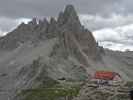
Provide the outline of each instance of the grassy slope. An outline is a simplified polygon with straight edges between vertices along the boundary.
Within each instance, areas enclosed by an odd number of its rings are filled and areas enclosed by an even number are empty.
[[[77,93],[78,95],[80,89],[80,85],[78,84],[68,84],[64,83],[66,84],[54,84],[51,86],[47,86],[47,88],[45,87],[46,88],[41,88],[39,87],[34,89],[30,89],[22,90],[20,94],[18,95],[24,97],[22,100],[59,100],[60,98],[64,98],[68,97],[70,99],[71,97],[71,99],[76,96],[77,96]]]

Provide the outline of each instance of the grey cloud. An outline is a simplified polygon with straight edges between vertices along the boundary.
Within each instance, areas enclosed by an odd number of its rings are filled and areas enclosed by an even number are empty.
[[[29,18],[39,16],[39,17],[44,16],[49,16],[54,15],[58,12],[60,7],[62,8],[64,5],[66,1],[67,0],[2,0],[4,1],[0,1],[0,5],[2,9],[0,9],[0,14],[1,14],[0,16],[4,16],[16,18],[24,17]]]
[[[1,24],[0,25],[0,29],[4,31],[8,31],[12,29],[11,28],[16,26],[17,24],[15,20],[19,19],[20,18],[25,18],[42,17],[57,16],[60,11],[65,7],[65,5],[69,4],[73,4],[77,10],[79,14],[82,13],[96,14],[102,14],[110,11],[104,11],[106,10],[113,9],[111,8],[115,5],[116,1],[112,0],[0,0],[0,20]],[[104,9],[107,8],[109,9]],[[6,19],[3,19],[4,18]]]
[[[109,48],[115,50],[123,50],[121,51],[128,49],[133,50],[133,33],[132,35],[133,29],[133,24],[128,24],[130,25],[125,25],[120,27],[103,29],[96,31],[94,31],[94,35],[97,40],[97,42],[98,40],[100,44],[107,48]]]
[[[73,4],[77,10],[81,21],[83,25],[90,30],[94,32],[94,35],[99,43],[105,47],[106,47],[119,50],[129,48],[133,50],[133,34],[132,36],[133,28],[133,7],[132,5],[133,1],[131,0],[0,0],[0,33],[9,31],[14,28],[18,25],[19,21],[22,21],[21,17],[22,18],[29,18],[29,19],[33,17],[42,17],[57,16],[60,11],[68,4]],[[100,33],[100,35],[96,33],[95,32],[101,32]],[[108,29],[108,31],[104,30]]]
[[[79,15],[81,21],[84,26],[89,29],[92,30],[92,31],[101,29],[106,28],[114,28],[129,24],[132,24],[133,22],[133,15],[131,14],[132,15],[127,15],[113,14],[105,18],[105,17],[98,15],[80,14],[82,15]]]
[[[0,11],[0,20],[7,22],[3,24],[4,23],[0,24],[1,31],[2,30],[9,31],[14,25],[15,27],[14,23],[16,23],[15,20],[21,18],[25,18],[42,17],[57,16],[60,11],[65,7],[65,5],[69,4],[73,4],[77,10],[79,14],[91,14],[92,16],[99,15],[103,16],[103,15],[109,14],[109,15],[113,13],[117,10],[116,7],[116,5],[122,0],[0,0],[0,7],[1,7]],[[102,28],[108,25],[109,26],[107,21],[101,22],[103,21],[102,19],[99,23],[102,23],[102,25],[100,24],[99,25],[97,21],[96,23],[94,18],[93,21],[93,22],[89,20],[88,21],[90,29],[93,30],[98,28]],[[12,22],[10,25],[7,21],[1,18],[5,18],[12,19],[12,21],[11,20],[8,22]],[[103,19],[106,17],[104,15]],[[119,9],[121,8],[123,7],[119,7]],[[113,24],[112,22],[110,25]],[[86,19],[85,22],[87,21]],[[13,23],[13,26],[12,24]]]
[[[121,0],[121,2],[117,5],[122,9],[122,13],[129,15],[127,14],[132,13],[133,13],[133,5],[132,7],[133,1],[131,0]]]
[[[0,29],[2,32],[6,32],[8,30],[9,31],[15,27],[17,24],[18,26],[18,21],[14,19],[4,17],[0,17]]]
[[[131,50],[132,52],[133,48],[133,45],[127,44],[128,45],[116,43],[114,42],[105,41],[103,42],[98,43],[105,48],[109,48],[109,49],[122,51]]]
[[[19,18],[21,19],[15,19],[4,17],[0,17],[0,36],[3,35],[4,32],[4,34],[11,31],[19,25],[20,23],[25,22],[25,23],[31,20],[32,19]]]
[[[119,3],[120,0],[1,0],[0,3],[0,8],[1,6],[0,12],[0,16],[15,17],[13,18],[24,17],[29,18],[37,16],[39,17],[46,16],[57,16],[57,13],[63,9],[66,4],[74,4],[77,9],[79,13],[99,14],[110,14],[110,12],[113,12],[117,10],[118,9],[114,10],[116,6],[115,5]]]

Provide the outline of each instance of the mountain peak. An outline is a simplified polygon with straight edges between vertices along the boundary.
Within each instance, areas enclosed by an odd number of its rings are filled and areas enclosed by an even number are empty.
[[[5,39],[0,39],[0,48],[6,49],[10,47],[12,48],[10,49],[14,49],[20,45],[18,44],[22,44],[27,42],[30,41],[33,43],[35,42],[35,40],[39,41],[52,38],[55,37],[60,37],[67,41],[70,41],[69,38],[74,37],[78,44],[82,46],[85,45],[83,48],[88,48],[84,50],[86,53],[87,51],[91,54],[94,54],[96,50],[96,42],[91,32],[86,31],[82,25],[81,24],[77,13],[73,5],[67,5],[64,11],[60,12],[59,16],[57,20],[54,18],[52,16],[49,22],[46,18],[43,20],[41,20],[40,19],[38,23],[36,18],[34,18],[27,24],[23,24],[19,26],[22,26],[17,28],[12,32],[11,32],[7,35],[3,38]],[[90,46],[90,48],[87,47],[90,45],[93,45],[94,48],[93,48]],[[71,42],[67,44],[65,45],[70,45],[71,43]],[[14,47],[11,45],[15,45]],[[68,37],[63,37],[66,36]],[[93,52],[94,50],[94,53],[92,53]],[[72,34],[69,34],[70,33]],[[70,36],[67,36],[68,35]],[[74,44],[75,46],[75,43]],[[88,51],[89,50],[91,51]]]
[[[64,11],[64,14],[69,17],[72,16],[76,16],[77,18],[77,14],[75,9],[73,5],[67,5]]]
[[[57,21],[59,25],[60,26],[64,26],[66,30],[67,28],[69,31],[76,32],[80,30],[81,28],[81,24],[79,18],[75,9],[73,5],[67,5],[64,11],[65,12],[60,12],[58,19],[58,21]]]

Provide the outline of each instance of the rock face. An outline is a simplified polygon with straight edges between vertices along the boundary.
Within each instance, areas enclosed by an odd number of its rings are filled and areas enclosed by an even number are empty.
[[[62,12],[59,14],[58,21],[59,26],[61,27],[61,26],[70,31],[75,32],[80,32],[82,27],[81,23],[80,22],[76,12],[73,6],[72,5],[68,5],[68,7],[67,5],[64,11],[65,12]]]
[[[52,17],[49,22],[47,19],[39,20],[38,22],[36,18],[34,18],[27,24],[21,23],[16,29],[9,33],[5,36],[0,38],[0,55],[2,56],[0,59],[0,73],[8,73],[8,74],[5,79],[3,78],[2,77],[2,82],[0,84],[0,90],[5,90],[11,89],[12,93],[8,92],[9,96],[14,96],[17,89],[30,88],[35,85],[36,86],[42,82],[45,78],[45,71],[46,71],[47,72],[46,76],[57,81],[60,79],[64,78],[68,80],[74,80],[78,81],[85,80],[87,75],[86,70],[81,66],[89,66],[89,59],[90,59],[94,60],[98,55],[98,51],[96,42],[91,32],[87,30],[82,26],[80,22],[77,14],[73,6],[72,5],[68,5],[63,12],[60,13],[57,19],[56,21],[56,19]],[[31,66],[34,59],[36,59],[41,56],[42,60],[41,58],[42,63],[38,65],[35,64],[35,67]],[[37,77],[41,77],[41,80],[36,81]],[[1,95],[5,97],[1,98],[0,94],[0,99],[6,98],[8,98],[7,96]],[[9,84],[6,83],[11,83]]]
[[[72,5],[68,5],[65,10],[65,11],[60,13],[58,18],[58,22],[57,22],[59,26],[60,27],[61,27],[62,34],[60,35],[62,35],[64,40],[64,44],[70,54],[71,53],[73,55],[77,58],[84,64],[88,66],[88,62],[89,58],[95,59],[96,57],[97,59],[98,54],[97,45],[95,40],[91,32],[86,29],[82,26],[80,22],[77,14],[73,6]]]
[[[10,50],[14,49],[18,47],[22,44],[27,42],[34,43],[44,40],[49,39],[56,37],[60,37],[61,41],[63,44],[67,52],[71,55],[71,54],[76,57],[80,60],[84,62],[85,65],[88,65],[88,62],[89,58],[93,58],[93,59],[97,58],[98,54],[97,45],[95,40],[91,32],[86,29],[82,26],[80,22],[77,14],[73,6],[72,5],[68,5],[63,12],[60,13],[58,19],[56,20],[53,18],[52,17],[48,23],[47,19],[41,20],[40,19],[38,24],[36,18],[35,18],[27,24],[22,23],[14,30],[8,34],[4,37],[0,38],[0,48],[5,50],[6,49]]]
[[[121,82],[120,84],[116,85],[112,86],[114,85],[108,86],[104,85],[102,86],[98,86],[98,84],[88,81],[84,84],[86,85],[83,85],[77,97],[72,100],[130,100],[129,91],[130,90],[132,86],[132,82]]]

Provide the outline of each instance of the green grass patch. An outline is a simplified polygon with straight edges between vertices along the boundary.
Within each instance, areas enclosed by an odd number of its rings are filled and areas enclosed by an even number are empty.
[[[79,91],[81,86],[80,85],[66,84],[56,84],[50,87],[40,87],[33,89],[25,89],[21,91],[18,95],[19,97],[24,98],[21,100],[59,100],[59,98],[66,98],[64,97],[72,98],[78,95]]]
[[[124,85],[131,88],[133,87],[133,81],[129,81]]]

